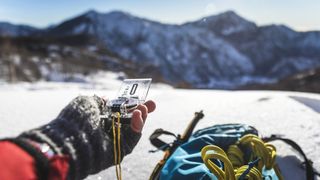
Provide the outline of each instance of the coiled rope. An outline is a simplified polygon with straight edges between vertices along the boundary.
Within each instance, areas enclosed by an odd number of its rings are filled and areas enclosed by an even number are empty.
[[[205,164],[212,173],[220,180],[230,180],[241,179],[258,180],[262,180],[262,169],[264,168],[268,170],[274,168],[280,180],[283,180],[282,176],[277,172],[279,172],[275,162],[276,154],[276,148],[272,145],[268,143],[264,143],[260,138],[253,134],[249,134],[244,136],[234,145],[230,145],[226,154],[220,147],[213,145],[208,145],[201,149],[201,156]],[[246,163],[244,158],[244,154],[239,147],[247,147],[251,149],[251,154],[248,165]],[[220,160],[223,164],[223,168],[215,164],[211,159]]]

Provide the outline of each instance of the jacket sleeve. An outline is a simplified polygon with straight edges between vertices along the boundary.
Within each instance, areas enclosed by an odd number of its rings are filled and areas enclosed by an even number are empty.
[[[37,163],[33,155],[28,152],[15,143],[8,141],[0,141],[0,179],[21,180],[28,179],[41,179],[38,173],[39,169],[37,169]],[[42,156],[48,160],[48,176],[47,176],[49,180],[57,180],[66,179],[69,167],[69,162],[68,157],[62,156],[53,155],[52,157],[46,157],[46,155],[39,151],[34,147],[36,151],[38,151],[39,155]]]

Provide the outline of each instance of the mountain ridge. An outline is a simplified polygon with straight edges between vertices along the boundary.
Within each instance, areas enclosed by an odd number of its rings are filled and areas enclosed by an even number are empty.
[[[233,14],[241,18],[246,21],[250,22],[256,25],[257,26],[253,21],[247,20],[239,15],[234,11],[232,10],[228,10],[220,13],[202,17],[192,21],[188,21],[180,23],[167,23],[154,20],[139,16],[135,15],[131,13],[119,10],[115,10],[106,12],[101,12],[94,9],[90,9],[88,10],[73,16],[68,17],[65,19],[61,21],[57,22],[53,22],[52,24],[45,27],[37,27],[31,24],[25,23],[12,23],[9,21],[0,21],[0,25],[2,23],[8,23],[12,25],[19,26],[26,26],[34,28],[40,30],[51,29],[51,28],[63,23],[63,22],[74,19],[75,18],[83,15],[94,14],[108,14],[116,12],[117,13],[127,14],[128,16],[132,16],[140,19],[145,20],[152,22],[158,23],[158,24],[178,26],[193,23],[198,21],[202,21],[209,18],[226,14]],[[259,27],[270,26],[285,26],[292,30],[297,32],[304,33],[320,32],[320,30],[312,30],[302,31],[296,30],[287,25],[275,23],[270,23],[272,24],[264,24],[259,26]]]
[[[284,25],[278,25],[258,26],[254,23],[243,18],[231,10],[220,14],[206,17],[199,20],[178,25],[165,24],[138,17],[121,11],[117,11],[106,13],[101,13],[91,10],[78,16],[68,19],[53,27],[35,31],[33,35],[27,34],[27,36],[34,36],[60,38],[82,35],[90,37],[95,40],[87,43],[93,44],[97,43],[102,45],[122,59],[137,64],[142,64],[153,67],[159,70],[161,78],[172,85],[186,83],[196,88],[233,88],[254,83],[270,83],[293,74],[320,66],[320,40],[320,32],[297,32]],[[141,73],[148,69],[141,69]]]

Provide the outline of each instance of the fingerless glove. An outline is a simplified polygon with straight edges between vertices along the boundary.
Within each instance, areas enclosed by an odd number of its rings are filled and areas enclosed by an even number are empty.
[[[29,139],[36,142],[48,144],[57,155],[66,155],[70,157],[70,167],[68,175],[68,179],[82,179],[86,177],[90,174],[93,174],[114,165],[113,144],[113,137],[110,131],[111,127],[110,119],[101,119],[100,117],[105,111],[105,101],[101,98],[97,96],[90,97],[86,96],[79,96],[70,102],[60,113],[57,117],[49,123],[38,128],[27,131],[21,134],[18,138]],[[131,153],[141,136],[141,133],[137,133],[132,130],[129,123],[128,125],[123,124],[121,127],[121,151],[122,157],[130,153]]]

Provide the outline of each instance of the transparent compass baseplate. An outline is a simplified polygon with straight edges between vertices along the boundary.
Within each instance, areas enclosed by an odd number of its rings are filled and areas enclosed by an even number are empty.
[[[106,111],[103,116],[100,117],[105,118],[111,119],[114,118],[116,122],[119,115],[120,117],[120,122],[123,124],[130,124],[132,116],[132,112],[138,107],[138,105],[143,103],[143,101],[141,101],[137,98],[139,97],[129,97],[131,98],[125,97],[118,97],[118,98],[107,102],[106,107]]]

